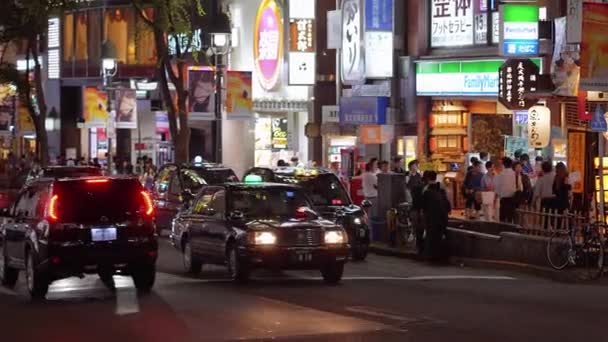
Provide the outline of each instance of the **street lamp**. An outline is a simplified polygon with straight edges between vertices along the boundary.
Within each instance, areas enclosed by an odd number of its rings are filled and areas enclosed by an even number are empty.
[[[112,174],[112,140],[113,132],[109,132],[113,129],[114,125],[113,119],[110,114],[112,111],[112,78],[117,74],[117,53],[114,45],[111,41],[107,40],[102,43],[101,60],[101,75],[103,79],[103,85],[107,94],[107,105],[106,109],[108,114],[107,119],[106,132],[108,139],[107,168],[109,173]]]
[[[221,62],[221,56],[225,55],[229,53],[231,44],[230,41],[232,31],[231,26],[230,19],[226,13],[220,12],[215,16],[213,24],[209,31],[211,39],[211,51],[214,56],[214,61],[216,72],[215,84],[216,88],[215,97],[215,134],[216,140],[215,144],[216,162],[221,164],[222,160],[222,72],[223,66]]]

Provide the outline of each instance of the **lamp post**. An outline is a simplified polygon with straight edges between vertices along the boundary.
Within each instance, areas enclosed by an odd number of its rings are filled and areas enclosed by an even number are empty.
[[[112,79],[117,73],[117,57],[116,49],[111,41],[107,40],[102,43],[101,64],[101,75],[103,79],[103,86],[107,95],[107,105],[106,109],[108,114],[107,117],[106,132],[108,139],[107,168],[109,173],[112,174],[112,137],[114,134],[109,131],[113,129],[114,125],[113,119],[110,114],[112,111],[112,99],[113,95],[112,88]]]
[[[222,77],[223,73],[222,72],[223,66],[221,62],[221,57],[229,53],[230,49],[231,29],[230,19],[226,13],[220,12],[215,18],[213,26],[210,30],[211,44],[211,51],[214,57],[215,71],[216,71],[215,84],[216,89],[215,94],[215,104],[214,108],[215,118],[215,160],[218,164],[222,162]]]

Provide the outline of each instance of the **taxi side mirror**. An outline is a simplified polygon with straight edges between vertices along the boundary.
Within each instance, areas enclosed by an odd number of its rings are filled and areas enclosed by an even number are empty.
[[[361,203],[361,207],[365,209],[371,208],[372,206],[372,202],[366,199],[364,199]]]
[[[243,221],[244,219],[244,213],[238,210],[234,210],[228,215],[228,219],[232,221]]]

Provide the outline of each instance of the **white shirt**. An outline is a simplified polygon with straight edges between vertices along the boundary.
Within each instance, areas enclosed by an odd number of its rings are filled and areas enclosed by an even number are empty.
[[[494,177],[494,190],[497,195],[501,198],[508,198],[513,197],[515,193],[518,189],[523,190],[522,182],[520,177],[518,178],[519,182],[516,185],[516,176],[514,171],[510,168],[506,168],[498,175]]]
[[[377,185],[377,174],[373,172],[367,172],[367,171],[363,173],[362,178],[362,184],[363,196],[366,198],[371,198],[376,197],[378,196]]]

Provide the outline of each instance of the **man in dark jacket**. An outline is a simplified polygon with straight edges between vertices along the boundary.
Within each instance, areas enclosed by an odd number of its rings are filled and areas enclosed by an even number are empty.
[[[417,160],[413,160],[408,163],[408,171],[406,174],[406,186],[411,198],[411,205],[410,219],[411,219],[416,238],[416,246],[419,255],[422,255],[424,250],[424,223],[422,217],[422,191],[424,186],[422,176],[419,171],[419,163]]]
[[[424,215],[424,219],[426,226],[426,254],[431,262],[441,261],[442,257],[447,256],[443,242],[447,229],[449,214],[451,210],[451,206],[446,193],[437,181],[437,174],[433,171],[425,171],[423,178],[426,184],[422,194],[422,208]]]

